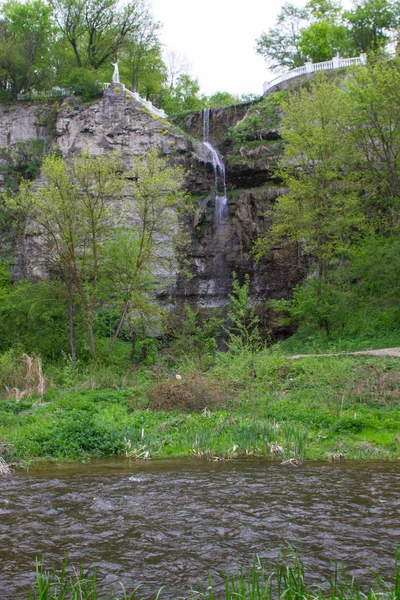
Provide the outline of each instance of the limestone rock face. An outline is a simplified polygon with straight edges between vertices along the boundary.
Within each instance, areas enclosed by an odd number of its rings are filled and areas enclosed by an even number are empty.
[[[271,223],[271,213],[275,199],[287,190],[272,185],[262,188],[249,190],[229,195],[227,210],[220,223],[216,225],[215,210],[215,198],[212,194],[201,202],[199,214],[193,225],[193,240],[191,260],[193,277],[188,280],[179,279],[175,296],[179,299],[185,298],[192,303],[204,307],[215,307],[224,305],[232,288],[232,272],[236,273],[241,282],[246,274],[250,274],[250,288],[252,301],[256,303],[272,298],[277,299],[290,296],[291,289],[301,280],[304,261],[297,248],[293,246],[276,247],[269,255],[259,262],[255,261],[251,253],[254,242],[258,237],[266,233]]]
[[[103,97],[98,103],[87,106],[82,106],[73,98],[63,104],[57,116],[56,127],[56,144],[65,157],[84,151],[97,155],[102,155],[115,151],[119,151],[123,158],[125,167],[129,168],[132,161],[132,157],[144,155],[150,151],[152,147],[156,146],[162,155],[173,155],[186,154],[189,150],[185,137],[172,131],[169,123],[165,120],[156,118],[144,107],[125,94],[122,87],[115,85],[105,91]]]
[[[222,217],[217,217],[216,205],[219,201],[216,195],[213,165],[202,153],[203,116],[201,112],[179,118],[178,125],[185,128],[185,132],[167,120],[154,117],[148,110],[129,96],[116,84],[106,91],[99,101],[89,106],[81,104],[77,98],[68,98],[54,111],[51,127],[54,146],[67,158],[82,151],[97,155],[105,155],[115,151],[120,151],[126,170],[131,167],[132,157],[147,154],[155,145],[161,155],[168,158],[171,165],[182,165],[187,172],[187,187],[190,193],[197,197],[197,209],[188,222],[192,240],[188,258],[193,277],[187,280],[183,276],[171,277],[177,283],[167,289],[165,295],[172,295],[179,306],[185,299],[198,306],[221,306],[227,301],[232,285],[232,271],[236,272],[240,280],[248,273],[251,280],[251,294],[254,302],[261,302],[270,298],[289,297],[292,288],[303,278],[303,259],[294,246],[277,248],[258,264],[251,254],[254,241],[268,230],[271,222],[271,213],[276,197],[286,192],[272,179],[271,169],[280,151],[278,131],[267,132],[265,143],[233,148],[226,133],[244,118],[251,104],[212,110],[210,116],[210,140],[219,150],[226,165],[227,200]],[[9,147],[20,141],[49,136],[49,115],[45,115],[41,106],[21,105],[0,108],[0,146]],[[40,277],[44,274],[40,237],[36,230],[27,228],[16,249],[16,275]]]
[[[29,139],[45,139],[46,135],[46,127],[40,124],[40,110],[38,113],[38,106],[23,103],[14,105],[0,105],[0,148],[7,147],[20,142],[25,142]]]
[[[273,207],[277,198],[288,191],[274,179],[274,168],[282,150],[277,123],[279,118],[278,111],[263,121],[264,129],[255,136],[238,143],[232,134],[232,128],[239,127],[248,114],[257,114],[258,104],[250,104],[210,110],[208,116],[209,127],[208,138],[219,152],[225,164],[227,196],[227,205],[222,219],[217,218],[218,210],[216,205],[219,201],[215,191],[199,202],[199,211],[192,225],[193,239],[191,262],[193,278],[186,281],[179,279],[175,297],[189,299],[192,303],[207,307],[221,306],[225,303],[232,288],[232,272],[236,273],[240,281],[244,281],[244,275],[249,274],[251,298],[254,303],[261,303],[269,299],[289,298],[294,286],[300,282],[304,275],[305,260],[295,245],[277,247],[259,262],[255,261],[251,251],[255,240],[266,234],[271,224]],[[177,123],[198,139],[199,145],[203,136],[204,114],[200,112],[176,118]],[[198,160],[205,154],[194,146]],[[207,169],[212,171],[212,165],[205,160]]]
[[[224,153],[226,150],[226,134],[229,128],[235,126],[246,114],[249,108],[254,103],[250,102],[221,108],[214,108],[210,110],[210,131],[213,144]],[[196,112],[185,115],[179,115],[174,118],[174,122],[191,136],[198,139],[203,139],[203,116],[202,112]]]

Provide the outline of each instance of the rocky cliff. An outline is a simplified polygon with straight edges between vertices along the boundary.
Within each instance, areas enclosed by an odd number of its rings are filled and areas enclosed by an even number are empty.
[[[198,209],[190,221],[192,243],[189,259],[193,276],[190,280],[178,277],[173,294],[178,305],[186,298],[196,305],[215,306],[225,303],[231,288],[232,270],[241,277],[246,273],[250,273],[252,297],[255,301],[285,297],[302,276],[301,261],[295,248],[277,248],[258,265],[250,255],[254,240],[267,231],[271,220],[271,212],[274,202],[284,191],[273,178],[271,168],[281,150],[276,115],[270,120],[261,133],[252,126],[248,132],[248,122],[255,124],[263,104],[251,104],[212,110],[210,114],[210,139],[221,152],[226,164],[227,207],[221,220],[217,222],[215,215],[216,194],[212,161],[202,151],[203,114],[197,113],[179,118],[174,122],[154,117],[147,109],[125,94],[121,86],[113,85],[99,101],[89,106],[83,104],[76,98],[66,98],[60,106],[47,108],[40,106],[18,104],[0,109],[0,147],[7,149],[33,139],[51,139],[51,146],[67,157],[84,150],[97,155],[103,155],[118,150],[122,155],[125,167],[129,169],[132,157],[145,154],[154,146],[174,164],[183,165],[187,172],[187,188],[196,197]],[[18,244],[16,273],[25,276],[40,275],[40,240],[34,231],[28,232]]]

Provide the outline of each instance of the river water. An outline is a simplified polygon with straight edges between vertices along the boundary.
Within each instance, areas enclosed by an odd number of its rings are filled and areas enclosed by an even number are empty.
[[[209,572],[219,582],[221,570],[233,571],[236,565],[249,565],[254,554],[272,561],[287,542],[299,551],[308,570],[320,576],[331,572],[331,559],[343,560],[355,575],[365,574],[368,568],[379,568],[386,577],[392,573],[396,545],[400,543],[400,514],[399,463],[310,464],[298,469],[259,461],[216,462],[190,461],[151,461],[143,463],[120,460],[95,462],[85,465],[50,466],[0,479],[0,600],[11,600],[32,581],[36,556],[44,557],[46,564],[59,564],[68,552],[71,564],[97,567],[100,584],[106,589],[120,581],[129,589],[141,582],[142,597],[151,598],[161,585],[165,585],[161,598],[174,598],[187,594],[192,586],[206,585]]]

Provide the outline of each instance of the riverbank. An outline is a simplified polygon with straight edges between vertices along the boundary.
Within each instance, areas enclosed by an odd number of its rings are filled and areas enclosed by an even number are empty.
[[[397,600],[400,583],[400,570],[396,561],[393,577],[388,581],[376,574],[374,585],[368,585],[361,579],[354,579],[347,571],[345,565],[333,567],[330,577],[315,579],[315,575],[306,572],[303,564],[299,556],[288,551],[274,564],[266,565],[257,557],[253,559],[253,564],[247,568],[237,569],[236,573],[229,576],[223,574],[215,578],[209,578],[208,585],[204,584],[187,595],[180,596],[181,600],[192,600],[196,599],[211,600],[221,599],[230,600],[296,600],[300,597],[304,600],[344,600],[357,600],[361,597],[374,598],[380,597]],[[36,584],[29,593],[28,600],[37,598],[36,592],[40,592],[40,600],[60,600],[70,593],[72,600],[89,597],[93,600],[99,599],[96,571],[86,572],[82,566],[69,572],[67,559],[66,558],[59,572],[56,568],[46,569],[44,565],[39,563],[36,572]],[[124,600],[132,600],[141,597],[140,584],[128,596],[124,589]],[[117,600],[121,597],[110,590],[109,600]],[[160,588],[154,600],[163,599],[163,587]]]
[[[395,460],[400,458],[400,406],[398,396],[400,381],[400,358],[386,356],[307,356],[293,361],[275,350],[243,355],[220,354],[206,373],[196,372],[193,364],[181,365],[180,372],[159,369],[159,365],[137,371],[132,378],[132,385],[124,389],[83,389],[84,383],[74,389],[49,388],[43,398],[0,399],[0,454],[9,462],[21,465],[40,460],[77,460],[89,461],[92,457],[125,456],[141,459],[190,456],[213,460],[252,456],[298,464],[306,460]]]

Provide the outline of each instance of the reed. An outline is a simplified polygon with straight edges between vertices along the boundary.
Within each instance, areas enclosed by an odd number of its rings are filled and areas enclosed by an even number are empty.
[[[400,569],[398,561],[399,555],[396,551],[394,574],[390,580],[386,581],[377,573],[371,570],[369,583],[357,580],[349,574],[344,565],[335,563],[332,576],[315,581],[315,575],[310,582],[302,561],[290,547],[288,551],[280,556],[274,564],[264,565],[257,556],[247,571],[242,568],[232,575],[222,575],[214,582],[209,578],[207,587],[203,590],[192,590],[188,597],[167,595],[169,600],[400,600]],[[22,600],[140,600],[138,595],[139,587],[128,593],[120,583],[120,592],[112,590],[107,594],[98,591],[95,569],[87,573],[81,565],[78,569],[68,566],[68,556],[63,562],[59,572],[53,567],[47,570],[42,562],[37,561],[35,584],[26,596],[17,598]],[[162,586],[155,595],[147,600],[162,600]]]
[[[0,476],[6,476],[11,475],[12,472],[11,469],[10,465],[0,456]]]
[[[124,586],[120,583],[121,593],[117,594],[112,588],[107,597],[97,589],[97,579],[95,570],[86,573],[82,565],[78,569],[73,567],[68,567],[68,555],[62,563],[61,570],[58,572],[54,566],[48,570],[42,562],[36,561],[36,570],[35,583],[27,593],[26,600],[107,600],[140,600],[137,596],[138,586],[130,594],[125,590]],[[21,596],[16,600],[24,600]]]
[[[327,600],[400,600],[400,571],[397,553],[393,578],[389,581],[383,580],[378,573],[370,571],[373,582],[368,585],[350,576],[344,565],[335,564],[333,573],[330,578],[323,579],[318,582],[307,582],[304,566],[300,558],[295,553],[279,559],[274,565],[263,566],[258,558],[254,560],[252,565],[247,572],[240,568],[235,574],[227,576],[221,576],[222,581],[215,584],[210,580],[206,591],[193,591],[188,600]]]

